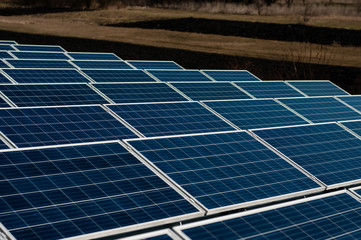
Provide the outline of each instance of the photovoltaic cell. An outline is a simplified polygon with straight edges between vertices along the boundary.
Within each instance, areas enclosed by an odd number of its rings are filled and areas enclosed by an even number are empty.
[[[348,120],[357,119],[361,119],[361,115],[352,109],[332,97],[322,97],[318,98],[306,98],[284,99],[279,99],[279,101],[285,104],[305,117],[315,123]]]
[[[19,59],[40,59],[47,60],[45,59],[53,60],[51,59],[65,60],[69,60],[69,56],[68,58],[64,53],[60,52],[25,52],[27,51],[22,52],[12,51],[11,53],[17,57]]]
[[[4,51],[0,51],[0,58],[3,59],[13,59],[13,55],[12,57],[8,52]]]
[[[234,128],[196,102],[179,102],[177,103],[142,104],[116,105],[106,105],[112,110],[138,130],[140,132],[147,137],[156,136],[175,135],[193,133],[212,132],[234,130]]]
[[[348,93],[341,89],[336,86],[329,81],[289,81],[287,82],[303,92],[304,93],[309,96],[324,96],[343,95],[349,95]]]
[[[13,60],[7,60],[13,67],[18,68],[66,68],[70,69],[71,68],[75,68],[72,64],[65,60],[19,60],[15,59]]]
[[[126,62],[120,60],[116,61],[100,61],[93,60],[95,61],[89,60],[83,60],[85,61],[79,60],[74,60],[76,61],[71,61],[80,68],[83,69],[133,69],[132,67],[127,64],[126,63]]]
[[[245,70],[202,70],[202,71],[217,81],[262,81],[249,72]]]
[[[34,149],[19,151],[0,152],[1,161],[0,166],[0,202],[0,220],[16,239],[60,239],[82,235],[91,234],[96,232],[115,229],[119,230],[139,224],[162,220],[166,223],[172,217],[183,217],[187,214],[193,214],[199,212],[191,204],[128,152],[119,144],[115,142],[100,144]]]
[[[103,141],[110,140],[116,140],[126,138],[136,137],[137,136],[97,104],[92,106],[55,107],[33,108],[0,109],[0,130],[19,147],[41,146],[87,142]]]
[[[20,51],[30,51],[43,52],[41,51],[50,52],[65,52],[65,50],[59,46],[45,45],[26,45],[18,44],[13,46]]]
[[[151,77],[141,70],[104,70],[89,69],[85,70],[81,70],[95,81],[98,82],[156,82],[156,80]]]
[[[237,85],[252,95],[256,98],[272,98],[293,97],[303,97],[303,95],[291,87],[289,86],[284,82],[274,81],[275,82],[269,81],[263,81],[261,82],[236,82]]]
[[[253,132],[306,170],[327,185],[331,186],[336,184],[343,185],[350,181],[361,181],[361,140],[356,137],[335,123],[328,124],[308,125],[304,126],[280,128],[260,130],[254,130]]]
[[[133,66],[138,69],[184,69],[176,63],[172,61],[146,61],[128,60],[127,62],[131,64]]]
[[[164,83],[159,83],[155,82],[153,83],[123,83],[115,84],[117,83],[103,84],[92,84],[94,86],[116,103],[128,103],[151,102],[164,102],[179,101],[183,101],[188,100]]]
[[[242,100],[240,101],[219,101],[205,102],[207,105],[223,116],[242,129],[261,128],[292,125],[306,124],[307,122],[286,108],[276,102],[272,100]]]
[[[75,69],[2,69],[6,73],[18,83],[79,83],[84,82],[88,83],[90,81]]]
[[[16,84],[11,85],[0,85],[0,91],[4,94],[13,102],[19,107],[42,106],[72,105],[106,104],[110,102],[107,101],[88,86],[85,84],[44,84],[40,85],[36,84]]]
[[[10,45],[6,44],[2,44],[2,42],[0,42],[0,50],[5,51],[11,51],[16,50]]]
[[[195,101],[204,100],[215,100],[236,99],[251,99],[248,95],[236,87],[229,83],[222,82],[200,83],[194,83],[188,82],[190,83],[172,83],[172,85],[182,92]]]
[[[352,96],[338,97],[336,97],[349,105],[359,111],[361,111],[361,95],[355,95],[357,96]]]
[[[68,52],[67,54],[76,60],[121,60],[119,57],[112,53],[90,53],[72,52]]]
[[[248,215],[243,214],[239,214],[210,222],[201,222],[195,226],[190,226],[184,225],[176,228],[182,231],[188,238],[193,239],[213,240],[220,239],[359,239],[361,235],[361,231],[359,227],[361,223],[361,203],[346,193],[341,194],[333,195],[306,201],[292,205],[277,208]]]
[[[161,81],[165,82],[180,81],[209,81],[207,82],[213,81],[207,77],[199,71],[197,70],[148,70],[149,74],[150,73],[154,76]]]
[[[295,194],[303,191],[319,189],[319,185],[291,165],[245,132],[229,132],[225,133],[197,135],[162,138],[134,140],[127,141],[133,148],[154,164],[207,208],[213,210],[223,207],[230,209],[237,207],[253,205],[274,197],[281,197],[288,194]]]

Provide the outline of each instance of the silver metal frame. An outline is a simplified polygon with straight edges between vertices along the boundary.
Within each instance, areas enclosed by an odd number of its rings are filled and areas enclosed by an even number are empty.
[[[13,51],[17,50],[13,47],[16,45],[12,44],[5,44],[0,41],[0,46],[8,46],[13,49],[11,50],[12,49],[8,50],[1,50],[4,51],[11,51],[15,50]]]
[[[137,82],[131,81],[123,82],[125,81],[115,82],[101,82],[97,81],[88,75],[85,71],[121,71],[131,71],[142,72],[151,79],[153,79],[155,83],[156,82],[160,82],[160,81],[149,74],[145,70],[137,69],[89,69],[84,68],[78,70],[80,71],[90,79],[91,79],[93,83],[147,83],[145,82]],[[149,81],[149,83],[154,83],[150,81]]]
[[[340,87],[328,80],[286,80],[284,81],[292,85],[293,86],[292,83],[295,82],[328,82],[332,84],[330,85],[332,85],[346,93],[347,95],[344,96],[349,96],[350,94]],[[303,93],[307,96],[309,96],[305,93]],[[302,90],[298,90],[302,92]],[[331,95],[329,96],[333,96],[335,95]],[[294,87],[297,88],[295,85]]]
[[[24,52],[29,52],[27,51],[21,50],[16,47],[21,46],[38,47],[58,47],[64,51],[58,51],[61,52],[67,52],[64,48],[59,45],[45,45],[29,44],[17,44],[12,46],[15,47],[17,51]],[[59,52],[57,51],[47,51],[49,50],[45,51],[46,52]],[[39,52],[44,52],[42,51],[36,51]],[[34,52],[32,49],[31,52]]]
[[[259,80],[254,82],[262,81],[261,79],[256,76],[252,73],[247,70],[230,70],[222,69],[218,70],[214,69],[201,69],[203,70],[199,70],[215,81],[224,82],[233,82],[233,80],[229,81],[216,80],[216,79],[207,74],[207,72],[223,72],[221,71],[228,72],[246,72],[251,75],[256,79],[257,79]]]
[[[8,44],[17,45],[18,43],[16,41],[12,40],[0,40],[0,43],[3,44]]]
[[[9,240],[16,240],[16,239],[7,229],[0,221],[0,239]]]
[[[215,82],[215,80],[199,70],[195,69],[148,69],[144,71],[151,75],[156,79],[157,79],[161,82],[195,82],[192,80],[183,80],[167,81],[163,81],[153,74],[151,73],[154,72],[197,72],[201,74],[203,76],[209,80],[205,81],[201,81],[197,80],[197,82]]]
[[[184,68],[174,61],[161,60],[157,61],[158,60],[124,60],[129,64],[133,66],[133,68],[137,69],[136,67],[131,64],[131,62],[146,62],[159,63],[163,63],[167,62],[169,63],[173,63],[182,69],[184,69]],[[157,69],[152,69],[148,68],[150,69],[142,69],[145,70],[155,70]]]
[[[127,62],[123,60],[71,60],[71,61],[79,70],[86,69],[91,69],[96,70],[96,69],[100,70],[104,70],[106,68],[91,68],[87,67],[83,68],[75,63],[78,62],[93,62],[98,63],[103,62],[101,63],[108,62],[113,62],[117,63],[121,62],[130,67],[130,69],[119,68],[119,69],[115,68],[112,70],[128,70],[137,69],[135,68]]]
[[[154,237],[165,235],[166,235],[172,239],[175,240],[184,240],[178,236],[180,235],[178,235],[170,229],[164,229],[162,230],[161,230],[150,232],[145,233],[128,237],[122,238],[121,239],[124,240],[136,240],[145,239],[149,238]],[[121,238],[114,239],[116,240],[121,240],[119,239]]]
[[[123,59],[122,59],[114,53],[106,52],[66,52],[69,57],[74,60],[85,60],[83,59],[77,59],[72,57],[71,54],[91,54],[98,55],[96,54],[102,55],[106,54],[107,55],[111,55],[115,56],[119,60],[123,61]],[[94,60],[98,61],[97,59],[86,59],[89,60]],[[109,60],[112,61],[117,61],[115,60]],[[102,60],[98,60],[100,61]]]

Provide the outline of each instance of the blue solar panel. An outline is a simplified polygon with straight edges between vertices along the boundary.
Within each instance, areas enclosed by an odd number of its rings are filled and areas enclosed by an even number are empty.
[[[338,97],[336,97],[346,103],[352,107],[359,111],[361,111],[361,95],[357,95],[355,96],[356,95],[352,96]]]
[[[11,85],[0,85],[0,91],[4,94],[14,103],[19,107],[42,106],[72,105],[102,104],[110,103],[102,97],[87,85],[85,84],[44,84],[40,85],[36,84],[15,84]]]
[[[121,60],[119,57],[112,53],[90,53],[72,52],[68,52],[67,54],[76,60]]]
[[[135,60],[128,60],[127,62],[131,64],[133,66],[138,69],[183,69],[181,66],[176,63],[172,61],[153,61]]]
[[[342,121],[341,123],[348,128],[360,136],[361,136],[361,120],[353,120],[351,121]]]
[[[72,64],[65,60],[19,60],[13,59],[15,60],[7,60],[13,67],[18,68],[75,68]]]
[[[3,142],[4,141],[0,139],[0,149],[9,149],[8,145],[7,145]],[[0,107],[2,107],[2,101],[3,101],[0,97]]]
[[[307,122],[300,117],[290,111],[286,108],[276,102],[272,100],[241,100],[239,101],[219,101],[205,102],[207,105],[223,116],[242,129],[261,128],[292,125],[306,124]]]
[[[94,105],[92,106],[56,107],[32,108],[0,109],[0,130],[19,147],[39,146],[100,141],[124,139],[137,136],[100,106]]]
[[[2,44],[2,42],[0,42],[0,50],[6,51],[10,51],[15,50],[11,45],[6,44]]]
[[[0,166],[0,220],[16,239],[60,239],[82,235],[85,240],[93,238],[91,234],[96,232],[117,229],[117,232],[139,228],[138,224],[147,223],[160,224],[154,221],[160,220],[164,223],[171,222],[170,217],[186,218],[185,214],[197,214],[197,209],[157,176],[119,144],[115,142],[99,144],[61,147],[0,152],[1,161]]]
[[[222,82],[200,83],[194,83],[188,82],[190,83],[172,83],[173,87],[174,86],[193,100],[197,101],[200,100],[215,100],[236,99],[251,99],[248,95],[236,87],[229,83]]]
[[[178,101],[182,101],[186,100],[185,98],[170,87],[164,83],[123,83],[115,84],[117,83],[103,84],[92,84],[108,97],[116,103],[128,103],[151,102],[163,102]]]
[[[0,51],[0,58],[2,59],[6,59],[4,58],[9,59],[7,58],[12,59],[13,59],[13,55],[12,57],[8,52],[4,51]]]
[[[337,184],[342,185],[349,181],[354,181],[361,182],[361,140],[334,123],[328,124],[308,125],[304,126],[280,128],[261,130],[254,130],[257,135],[312,174],[329,186]]]
[[[85,73],[96,82],[155,82],[156,80],[151,77],[141,70],[81,70]]]
[[[0,67],[1,69],[6,68],[11,68],[4,62],[2,62],[4,61],[0,59]]]
[[[149,139],[133,140],[127,141],[131,146],[159,168],[207,208],[214,211],[218,208],[230,209],[238,207],[260,203],[274,197],[282,198],[290,194],[300,194],[304,191],[311,191],[320,190],[320,186],[262,144],[245,132],[229,132],[227,133],[211,134]]]
[[[349,95],[349,94],[335,85],[333,84],[329,81],[289,81],[287,82],[303,92],[304,93],[309,96],[324,96],[343,95]]]
[[[65,52],[65,50],[59,46],[43,45],[26,45],[18,44],[13,46],[20,51],[35,51],[39,52],[43,51],[48,52]]]
[[[291,87],[286,84],[285,82],[269,81],[264,81],[260,82],[237,82],[236,84],[243,89],[252,95],[256,98],[272,98],[293,97],[303,97],[303,95]]]
[[[154,76],[161,81],[165,82],[180,81],[213,81],[207,77],[199,71],[197,70],[148,70],[149,74],[150,73]]]
[[[83,60],[85,61],[79,60],[78,60],[71,61],[80,68],[83,69],[134,69],[125,62],[120,60],[116,61],[100,61],[93,60],[95,61],[89,60]]]
[[[3,71],[9,75],[13,79],[19,83],[72,83],[89,82],[89,80],[81,74],[75,69],[3,69]]]
[[[0,83],[11,83],[11,81],[5,77],[1,72],[0,74]]]
[[[261,80],[249,72],[245,70],[202,70],[202,71],[217,81],[261,81]]]
[[[284,99],[280,99],[278,100],[299,113],[308,119],[315,123],[337,121],[357,119],[361,119],[361,115],[347,106],[343,104],[334,98],[330,97],[321,97],[319,98],[306,98]]]
[[[3,108],[10,107],[10,106],[4,99],[0,97],[0,108]]]
[[[133,126],[140,132],[147,137],[184,134],[193,133],[212,132],[233,130],[235,129],[196,102],[179,102],[177,103],[142,104],[116,105],[108,105],[108,107]]]
[[[291,205],[282,206],[269,210],[264,210],[260,212],[251,214],[235,214],[228,217],[219,218],[212,221],[204,222],[200,222],[191,226],[184,225],[176,228],[178,232],[178,229],[190,239],[214,240],[223,239],[360,239],[361,233],[360,225],[361,223],[361,203],[346,193],[343,192],[336,195],[329,195],[300,202],[295,202]]]
[[[0,44],[17,44],[15,41],[9,40],[0,40]]]
[[[69,60],[69,57],[64,54],[65,53],[59,52],[29,52],[23,51],[25,52],[20,52],[12,51],[14,52],[10,52],[14,55],[19,59],[40,59],[47,60],[45,59],[53,60],[51,59],[65,60]]]

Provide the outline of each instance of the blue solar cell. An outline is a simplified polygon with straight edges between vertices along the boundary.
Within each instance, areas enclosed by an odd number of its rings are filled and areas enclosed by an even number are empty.
[[[89,60],[83,60],[85,61],[79,60],[78,60],[71,61],[80,68],[83,69],[134,69],[125,62],[120,60],[116,61],[100,61],[93,60],[95,61]]]
[[[31,108],[0,109],[0,130],[19,147],[41,146],[73,143],[103,141],[110,140],[116,140],[125,138],[136,137],[136,135],[114,118],[100,106],[95,105],[91,106],[57,107]]]
[[[161,81],[165,82],[180,81],[213,81],[207,77],[199,71],[197,70],[148,70],[149,74],[150,73],[154,76]]]
[[[242,129],[261,128],[292,125],[306,124],[307,122],[300,117],[295,114],[276,102],[272,100],[242,100],[240,101],[222,101],[204,102],[206,104],[220,114],[240,128]]]
[[[294,161],[310,173],[315,176],[327,185],[342,184],[349,181],[361,181],[361,140],[356,137],[335,123],[328,124],[308,125],[304,126],[280,128],[261,130],[256,130],[253,132],[270,144],[282,153]]]
[[[274,81],[275,82],[269,81],[263,81],[261,82],[237,82],[236,84],[244,90],[251,94],[252,95],[256,98],[272,98],[293,97],[303,97],[303,95],[291,87],[289,86],[284,82]]]
[[[142,104],[116,105],[108,105],[108,107],[133,126],[140,132],[147,137],[154,136],[177,135],[180,134],[197,133],[235,130],[231,126],[209,111],[196,102],[181,102],[177,103]]]
[[[329,81],[289,81],[288,83],[292,85],[303,92],[304,93],[309,96],[324,96],[343,95],[349,95],[348,93],[341,89],[336,86]]]
[[[43,52],[41,51],[50,52],[65,52],[65,50],[59,46],[45,45],[26,45],[18,44],[13,46],[20,51],[30,51]]]
[[[76,60],[123,60],[119,58],[119,57],[112,53],[91,53],[73,52],[68,52],[67,54]]]
[[[1,69],[6,68],[11,68],[9,66],[0,59],[0,67]]]
[[[245,70],[202,70],[202,71],[217,81],[261,81],[261,80],[249,72]]]
[[[231,216],[226,219],[221,219],[210,222],[201,222],[195,226],[188,226],[176,227],[184,233],[190,239],[214,240],[219,239],[344,239],[357,239],[361,232],[359,227],[361,223],[361,204],[355,199],[345,193],[332,196],[328,196],[317,199],[314,199],[288,206],[281,207],[252,214],[239,214]]]
[[[352,96],[338,97],[336,97],[349,105],[359,111],[361,111],[361,95],[356,95],[358,96]]]
[[[8,52],[4,51],[0,51],[0,58],[2,59],[6,59],[4,58],[9,59],[13,59],[13,55],[12,57]]]
[[[319,185],[314,182],[309,178],[255,139],[245,132],[230,132],[226,133],[161,138],[134,140],[127,141],[131,146],[164,172],[173,180],[187,191],[207,208],[215,211],[221,207],[232,208],[255,204],[273,197],[280,197],[289,194],[298,194],[303,191],[319,189]]]
[[[158,83],[123,83],[115,84],[117,83],[103,84],[93,84],[94,86],[116,103],[128,103],[151,102],[162,102],[181,101],[188,100],[164,83]]]
[[[319,98],[306,98],[284,99],[278,99],[283,103],[308,119],[315,123],[348,120],[357,119],[361,119],[361,115],[352,109],[332,97],[321,97]]]
[[[3,69],[3,71],[9,75],[13,79],[19,83],[79,83],[84,82],[86,83],[90,81],[75,69]]]
[[[14,55],[19,59],[40,59],[47,60],[45,59],[53,60],[51,59],[65,60],[69,60],[69,57],[64,54],[65,53],[59,52],[29,52],[23,51],[25,52],[20,52],[12,51],[14,52],[10,52]]]
[[[75,68],[72,64],[65,60],[19,60],[13,59],[15,60],[7,60],[13,67],[18,68]]]
[[[0,50],[5,51],[11,51],[16,50],[10,45],[6,44],[2,44],[2,42],[0,42]]]
[[[99,144],[72,146],[1,152],[0,158],[4,160],[0,164],[0,199],[2,207],[0,207],[0,220],[11,233],[18,239],[60,239],[114,229],[120,232],[124,227],[161,220],[165,223],[172,217],[182,217],[186,214],[197,214],[197,209],[157,176],[119,144],[114,142]]]
[[[222,82],[200,83],[194,83],[188,82],[190,83],[172,83],[173,87],[174,86],[193,100],[197,101],[200,100],[215,100],[236,99],[251,99],[248,95],[236,87],[229,83]]]
[[[42,106],[72,105],[102,104],[110,103],[102,97],[87,85],[85,84],[55,84],[51,85],[47,84],[40,85],[28,84],[18,84],[14,85],[0,85],[0,90],[4,94],[13,102],[19,107]]]
[[[95,81],[98,82],[156,82],[156,80],[151,77],[141,70],[97,70],[91,69],[93,70],[82,70],[82,71]]]
[[[127,62],[131,64],[133,66],[138,69],[183,69],[181,66],[176,63],[172,61],[153,61],[135,60],[128,60]]]

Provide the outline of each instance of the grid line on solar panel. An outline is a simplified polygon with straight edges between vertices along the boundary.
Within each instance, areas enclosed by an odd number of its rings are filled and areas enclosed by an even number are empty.
[[[360,226],[361,207],[360,202],[344,191],[341,191],[329,194],[323,194],[318,196],[263,208],[256,210],[251,210],[244,213],[239,213],[217,218],[184,225],[173,228],[179,235],[185,239],[203,239],[207,240],[216,239],[340,239],[345,236],[349,239],[358,239],[360,235]]]
[[[2,51],[0,51],[0,59],[13,59],[14,58],[13,55],[9,54],[12,52]]]
[[[213,81],[213,80],[209,78],[200,71],[198,70],[172,70],[166,69],[168,70],[147,70],[147,72],[154,76],[157,79],[163,82],[192,81],[204,81],[209,82]]]
[[[5,51],[6,51],[17,50],[11,46],[13,45],[7,44],[2,44],[0,41],[0,50]]]
[[[127,69],[133,69],[133,67],[128,64],[124,61],[120,60],[113,61],[103,60],[72,60],[71,62],[81,69]]]
[[[1,195],[0,220],[17,239],[57,239],[82,235],[87,239],[105,236],[110,233],[114,234],[181,220],[202,215],[202,213],[158,176],[133,156],[118,142],[99,143],[61,146],[0,152],[1,158],[0,169],[1,177],[0,182],[4,188],[0,188]]]
[[[12,53],[16,58],[21,59],[37,59],[50,60],[54,59],[63,60],[69,60],[69,58],[65,53],[61,52],[33,52],[23,51],[25,52],[17,51],[10,51],[11,55]]]
[[[0,58],[0,69],[6,68],[10,68],[12,66],[9,66],[8,62],[5,60],[1,60]]]
[[[11,79],[11,78],[7,76],[4,72],[0,70],[0,83],[6,83],[4,84],[9,83],[16,83],[12,80]]]
[[[261,81],[260,79],[251,73],[245,70],[200,70],[204,73],[216,81]]]
[[[205,207],[209,213],[213,213],[260,204],[274,200],[280,200],[288,197],[300,195],[304,196],[308,192],[319,192],[325,188],[311,180],[307,176],[246,132],[242,131],[235,132],[209,133],[190,135],[123,140],[138,154],[162,171],[172,181],[190,195],[194,200]]]
[[[236,99],[248,99],[252,98],[240,89],[234,86],[230,83],[224,82],[172,82],[171,85],[176,88],[191,99],[195,101],[208,100],[215,100]]]
[[[123,60],[113,53],[108,53],[90,52],[67,52],[66,54],[70,56],[72,59],[77,60]]]
[[[234,128],[229,125],[197,102],[178,102],[174,103],[159,103],[137,104],[111,105],[105,105],[136,129],[146,137],[173,135],[196,133],[224,131],[234,130]]]
[[[269,99],[261,100],[257,99],[257,100],[212,101],[203,102],[219,114],[237,126],[241,129],[261,128],[278,126],[293,125],[305,124],[307,122],[295,114],[273,100]]]
[[[12,143],[8,142],[6,137],[0,130],[0,148],[1,150],[4,149],[14,148],[14,146],[10,144]]]
[[[180,66],[180,65],[173,61],[158,61],[136,60],[127,60],[128,63],[137,69],[141,69],[145,70],[147,69],[151,70],[158,69],[184,69],[184,68]]]
[[[142,70],[138,70],[134,69],[128,70],[104,69],[98,70],[100,69],[82,69],[81,71],[83,72],[92,79],[96,82],[104,82],[102,83],[111,82],[158,82],[158,81],[150,76]]]
[[[66,60],[41,60],[37,59],[33,60],[21,59],[8,59],[7,62],[13,66],[15,68],[51,68],[55,69],[62,68],[66,68],[71,69],[69,68],[74,68],[76,67]]]
[[[333,97],[308,97],[306,98],[294,98],[276,99],[279,101],[314,123],[329,122],[339,121],[346,120],[361,119],[361,114],[352,109],[339,101]]]
[[[20,44],[16,44],[18,45],[13,45],[16,50],[20,51],[43,52],[65,52],[65,51],[62,47],[54,45],[36,45]]]
[[[91,84],[109,98],[116,103],[129,103],[152,102],[164,102],[179,101],[183,101],[188,100],[166,84],[158,82],[152,83],[97,83]]]
[[[350,96],[337,96],[336,99],[337,99],[346,105],[350,107],[356,111],[359,112],[361,112],[361,95],[354,95]]]
[[[287,81],[287,83],[293,86],[301,91],[308,96],[325,96],[344,95],[351,95],[336,85],[329,81],[315,80],[311,80],[313,81]]]
[[[0,114],[2,117],[0,120],[0,130],[13,142],[19,147],[45,146],[63,144],[102,141],[136,137],[138,136],[115,118],[99,105],[85,105],[81,106],[38,107],[26,108],[4,108],[0,109]]]
[[[329,188],[335,188],[341,186],[348,186],[352,184],[361,182],[361,176],[360,172],[361,166],[361,140],[352,133],[346,130],[341,126],[335,123],[321,123],[317,124],[296,126],[252,130],[252,132],[262,139],[267,143],[318,179]]]

